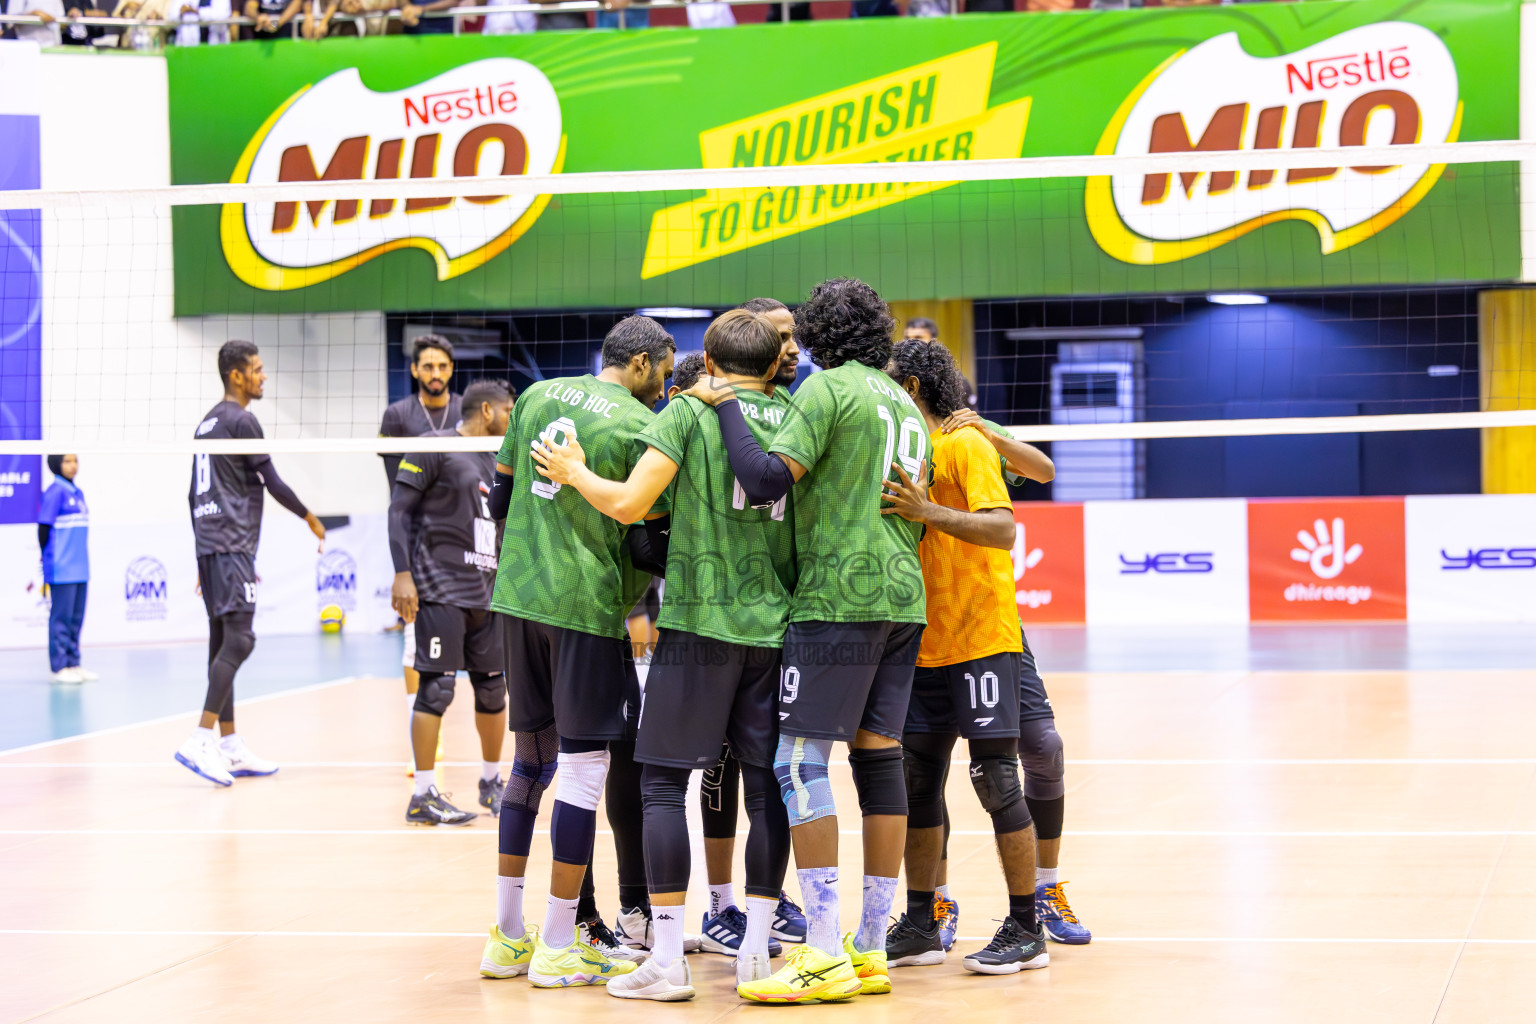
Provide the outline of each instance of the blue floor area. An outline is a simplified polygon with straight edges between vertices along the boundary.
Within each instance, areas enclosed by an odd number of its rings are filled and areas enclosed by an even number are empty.
[[[1536,625],[1453,625],[1359,624],[1177,627],[1041,627],[1030,630],[1030,642],[1043,674],[1067,672],[1467,670],[1536,668]],[[191,717],[200,709],[205,689],[206,647],[202,644],[87,648],[85,662],[103,677],[99,682],[66,687],[47,683],[46,651],[8,651],[0,661],[0,750],[181,714]],[[347,676],[399,676],[401,637],[396,634],[262,638],[237,680],[237,698],[255,697]]]
[[[72,686],[49,683],[46,650],[7,650],[0,659],[0,750],[181,714],[191,723],[203,704],[206,688],[207,643],[85,648],[82,661],[101,676],[100,681]],[[397,634],[262,637],[236,680],[236,699],[260,696],[348,676],[399,676],[402,638]]]

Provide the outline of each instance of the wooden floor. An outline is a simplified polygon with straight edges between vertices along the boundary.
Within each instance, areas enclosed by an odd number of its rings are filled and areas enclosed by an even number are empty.
[[[494,909],[495,821],[453,831],[408,829],[401,820],[408,796],[399,681],[355,680],[272,697],[241,708],[241,730],[257,750],[286,764],[278,775],[217,790],[169,761],[191,719],[153,723],[0,755],[0,1021],[396,1021],[609,1021],[643,1013],[658,1024],[782,1011],[871,1020],[1099,1022],[1188,1021],[1492,1022],[1536,1019],[1536,671],[1058,674],[1047,678],[1067,744],[1069,796],[1063,870],[1075,908],[1097,936],[1090,947],[1052,946],[1050,969],[1001,979],[968,975],[957,962],[896,972],[894,994],[801,1012],[745,1006],[734,997],[728,958],[693,957],[699,997],[687,1005],[616,1003],[600,989],[552,992],[477,977],[478,950]],[[985,818],[957,771],[951,877],[962,910],[960,950],[981,945],[1007,908]],[[465,694],[450,713],[445,788],[474,803],[477,753]],[[858,901],[857,843],[844,818],[844,921],[851,925]],[[615,901],[612,844],[598,836],[598,895],[611,919]],[[541,917],[548,842],[538,838],[530,878],[530,916]],[[856,807],[845,766],[834,771],[839,807]]]

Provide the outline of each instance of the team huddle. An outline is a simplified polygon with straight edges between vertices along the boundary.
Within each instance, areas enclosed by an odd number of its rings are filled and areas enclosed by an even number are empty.
[[[973,973],[1006,974],[1048,966],[1045,939],[1082,944],[1091,938],[1067,906],[1056,871],[1064,803],[1062,743],[1017,615],[1010,555],[1016,532],[1005,476],[1050,480],[1051,460],[969,410],[967,382],[930,323],[914,322],[899,344],[887,305],[863,282],[838,278],[819,285],[793,313],[777,300],[755,299],[718,317],[705,332],[703,359],[674,365],[675,342],[659,323],[639,315],[620,321],[604,340],[600,373],[542,381],[518,397],[479,382],[462,396],[460,435],[505,435],[498,454],[405,455],[396,471],[390,517],[396,607],[416,628],[412,740],[418,777],[407,820],[456,825],[468,819],[429,784],[438,728],[458,670],[469,671],[485,765],[479,802],[499,819],[497,911],[479,971],[548,988],[601,983],[615,997],[677,1001],[694,997],[686,951],[735,954],[738,995],[756,1003],[831,1002],[891,991],[890,968],[942,964],[955,940],[959,906],[948,896],[946,780],[956,738],[969,742],[969,778],[992,824],[1009,907],[992,941],[962,959]],[[684,935],[691,852],[685,811],[690,772],[706,770],[706,798],[735,800],[736,771],[749,817],[744,914],[710,858],[711,906],[700,938]],[[864,833],[862,903],[852,930],[840,930],[837,814],[829,774],[835,743],[846,743]],[[621,908],[616,936],[591,913],[591,865],[599,800],[605,794],[619,860]],[[543,793],[552,783],[550,896],[541,928],[523,920],[525,871]],[[625,619],[654,576],[664,579],[656,643],[642,693]],[[230,690],[209,696],[208,733],[182,762],[202,774],[217,752],[211,730]],[[514,733],[514,761],[505,784],[497,774],[504,728]],[[821,369],[790,394],[802,346]],[[804,910],[783,895],[792,850]],[[903,863],[908,881],[904,911],[890,924]],[[653,413],[671,377],[670,402]]]

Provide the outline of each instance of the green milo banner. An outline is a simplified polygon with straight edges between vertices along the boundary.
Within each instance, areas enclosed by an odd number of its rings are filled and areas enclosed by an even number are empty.
[[[371,38],[173,49],[169,57],[173,181],[180,183],[313,181],[918,160],[959,161],[1026,156],[1307,148],[1517,138],[1518,0],[1356,0],[1137,11],[835,21],[700,31],[672,30]],[[1509,280],[1520,271],[1515,165],[1325,167],[994,182],[795,187],[602,195],[516,196],[252,204],[175,209],[176,314],[730,304],[759,293],[794,300],[827,275],[863,276],[890,299],[1126,293]]]

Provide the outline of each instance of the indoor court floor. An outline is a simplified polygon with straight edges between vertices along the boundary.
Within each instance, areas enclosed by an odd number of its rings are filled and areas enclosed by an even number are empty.
[[[477,976],[478,954],[494,910],[495,820],[486,816],[459,830],[408,828],[402,697],[375,637],[330,660],[264,640],[277,683],[253,685],[237,716],[242,734],[284,770],[219,791],[170,761],[200,696],[195,647],[167,662],[160,677],[89,683],[79,697],[49,695],[7,706],[44,721],[6,722],[7,735],[58,736],[0,752],[0,1021],[275,1021],[510,1020],[704,1022],[737,1015],[797,1012],[873,1021],[1212,1022],[1284,1021],[1501,1022],[1536,1018],[1536,629],[1327,626],[1143,633],[1095,629],[1031,631],[1067,746],[1069,795],[1061,871],[1074,907],[1096,935],[1089,947],[1051,946],[1050,968],[1003,978],[968,975],[958,957],[985,942],[1007,908],[986,819],[960,770],[952,775],[951,885],[961,905],[961,939],[946,965],[893,971],[894,994],[798,1012],[746,1005],[733,994],[732,960],[707,954],[691,957],[699,998],[686,1004],[620,1004],[598,989],[547,991]],[[464,687],[448,717],[442,787],[474,801],[477,751]],[[854,922],[859,896],[857,820],[843,817],[843,923]],[[617,903],[611,840],[597,836],[598,899],[611,924]],[[541,918],[548,840],[536,840],[529,891],[530,920]],[[91,703],[93,685],[111,706],[77,708],[73,725],[49,719],[59,701]],[[0,676],[6,694],[46,684],[21,680],[14,652]],[[840,808],[857,807],[845,763],[833,772]],[[690,917],[705,907],[702,859],[696,855]],[[163,719],[172,696],[187,712]]]

